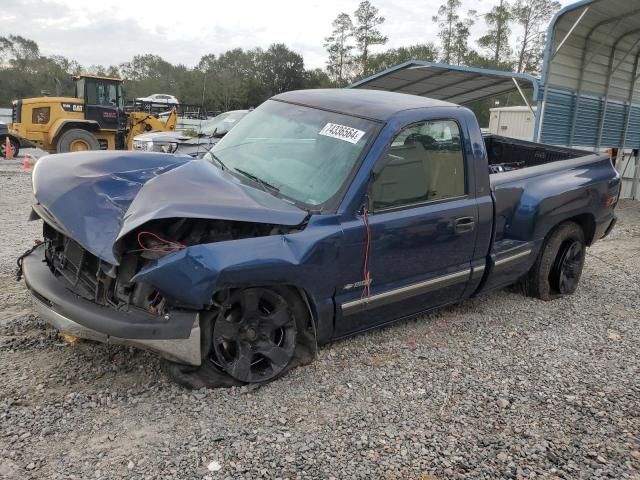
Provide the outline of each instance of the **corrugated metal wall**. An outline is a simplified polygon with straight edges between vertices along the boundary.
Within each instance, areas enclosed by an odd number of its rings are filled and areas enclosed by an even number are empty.
[[[628,101],[629,87],[634,77],[634,65],[636,56],[639,52],[638,43],[640,36],[640,0],[595,0],[566,12],[558,18],[553,27],[550,47],[554,55],[549,61],[547,75],[543,82],[556,88],[571,90],[578,90],[600,96],[605,96],[609,82],[608,94],[610,99]],[[585,10],[589,9],[580,22],[575,24]],[[567,38],[559,51],[556,51],[564,39]],[[640,84],[636,93],[640,94]]]
[[[576,105],[576,92],[557,89],[549,89],[542,127],[542,142],[554,145],[571,145],[589,147],[596,147],[605,102],[603,98],[590,95],[582,94],[579,104],[573,142],[571,142],[571,123]],[[601,145],[604,148],[612,146],[621,146],[629,105],[621,102],[609,100],[606,113],[603,119],[603,133]],[[631,113],[626,143],[626,148],[640,148],[640,105],[631,103]]]

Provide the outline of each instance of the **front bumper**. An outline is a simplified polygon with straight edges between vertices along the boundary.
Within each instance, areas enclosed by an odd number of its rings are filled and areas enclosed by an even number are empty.
[[[44,246],[37,249],[23,261],[23,275],[27,286],[32,293],[34,308],[42,319],[61,331],[78,337],[102,342],[134,346],[155,352],[163,357],[176,362],[194,365],[201,365],[201,339],[198,313],[189,311],[172,311],[167,318],[140,312],[126,312],[95,304],[73,293],[62,280],[53,275],[44,261]]]

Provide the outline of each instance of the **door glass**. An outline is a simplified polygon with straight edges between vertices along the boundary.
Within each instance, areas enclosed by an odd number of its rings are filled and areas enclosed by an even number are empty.
[[[50,107],[40,107],[32,109],[32,124],[48,124],[50,120]]]
[[[375,179],[372,188],[373,211],[382,209],[459,197],[466,194],[464,161],[458,125],[452,120],[427,122],[409,127],[400,132],[393,140],[385,159],[385,166]]]
[[[87,79],[85,83],[86,87],[87,105],[94,105],[98,104],[98,90],[96,82]]]

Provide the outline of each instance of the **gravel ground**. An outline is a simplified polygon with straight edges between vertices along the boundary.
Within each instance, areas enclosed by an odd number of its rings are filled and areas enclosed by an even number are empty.
[[[627,201],[619,206],[620,223],[611,236],[590,249],[581,286],[575,296],[549,303],[528,299],[515,292],[501,291],[433,314],[323,347],[314,363],[295,370],[282,379],[258,389],[236,388],[189,392],[168,382],[160,372],[158,358],[143,351],[84,342],[69,346],[31,312],[24,286],[13,279],[14,259],[38,237],[40,225],[24,223],[29,210],[29,178],[15,162],[0,164],[0,223],[2,230],[0,263],[0,479],[85,479],[362,478],[408,479],[585,478],[640,479],[640,204]]]

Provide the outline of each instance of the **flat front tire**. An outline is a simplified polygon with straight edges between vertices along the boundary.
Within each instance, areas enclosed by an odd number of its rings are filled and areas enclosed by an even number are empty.
[[[526,295],[547,301],[573,294],[577,289],[581,276],[584,264],[586,251],[586,244],[583,230],[579,225],[573,222],[566,222],[559,225],[547,238],[533,266],[524,279],[524,288]]]
[[[308,308],[301,295],[293,288],[273,286],[269,287],[256,287],[233,290],[215,315],[201,323],[203,360],[200,366],[181,365],[167,360],[162,361],[164,372],[174,381],[183,386],[194,389],[236,386],[247,384],[262,384],[280,377],[293,368],[310,363],[315,356],[316,344],[315,327]]]

